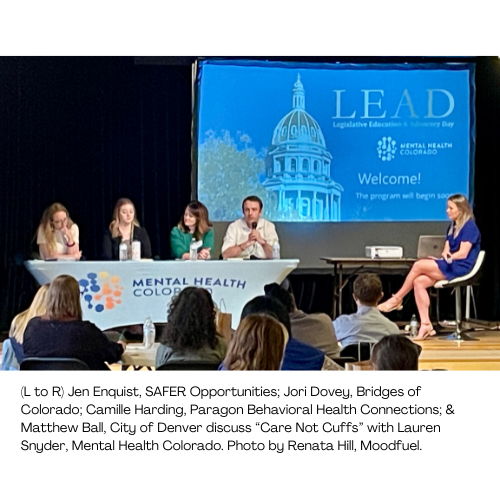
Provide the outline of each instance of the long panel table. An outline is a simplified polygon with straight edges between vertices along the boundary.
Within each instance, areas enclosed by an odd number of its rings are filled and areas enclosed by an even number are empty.
[[[167,309],[172,297],[188,286],[197,286],[209,289],[216,304],[221,310],[232,314],[232,326],[236,329],[243,306],[255,296],[264,294],[264,285],[272,282],[281,283],[291,271],[299,265],[299,259],[282,260],[177,261],[87,261],[81,262],[65,261],[49,262],[38,260],[26,261],[25,266],[40,285],[46,284],[59,275],[66,274],[74,277],[80,284],[83,318],[94,323],[103,330],[122,325],[142,323],[149,315],[154,322],[165,322],[167,318]]]

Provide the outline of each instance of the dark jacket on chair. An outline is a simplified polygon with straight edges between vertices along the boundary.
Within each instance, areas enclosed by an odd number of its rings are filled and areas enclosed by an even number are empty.
[[[23,345],[25,357],[53,357],[76,358],[86,363],[91,370],[103,370],[107,369],[105,362],[113,363],[119,361],[123,352],[123,345],[111,341],[91,322],[78,320],[68,321],[45,320],[40,317],[35,317],[28,324],[25,331]]]

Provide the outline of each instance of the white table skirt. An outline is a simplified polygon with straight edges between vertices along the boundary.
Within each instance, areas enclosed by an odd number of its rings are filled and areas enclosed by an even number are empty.
[[[188,286],[198,286],[210,290],[214,300],[221,311],[232,313],[232,326],[236,329],[244,305],[253,297],[264,294],[264,285],[273,282],[281,283],[291,271],[297,267],[299,260],[202,261],[87,261],[81,262],[67,261],[47,262],[39,260],[26,261],[25,266],[41,286],[64,273],[73,276],[80,284],[83,318],[94,323],[103,330],[122,325],[142,323],[149,315],[154,322],[165,322],[167,318],[167,309],[172,297]]]

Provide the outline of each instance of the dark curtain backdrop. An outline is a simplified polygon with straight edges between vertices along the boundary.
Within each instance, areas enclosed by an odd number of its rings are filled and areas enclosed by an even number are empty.
[[[191,70],[189,58],[175,59],[171,58],[139,60],[127,57],[70,57],[16,58],[2,57],[0,64],[0,330],[6,330],[13,316],[28,306],[35,290],[34,279],[23,269],[22,260],[32,252],[32,240],[43,210],[57,200],[66,206],[81,232],[81,249],[89,260],[100,256],[102,236],[110,221],[114,204],[119,197],[129,197],[134,201],[140,221],[150,233],[154,255],[169,258],[169,233],[190,198],[191,148]],[[495,57],[477,58],[476,82],[477,135],[475,189],[475,211],[487,254],[485,274],[480,288],[479,313],[482,318],[500,320],[500,205],[497,201],[500,184],[499,160],[500,140],[500,61]],[[305,309],[328,309],[331,284],[309,278],[300,289]],[[388,58],[334,58],[343,62],[395,62]],[[435,62],[439,59],[405,58],[412,62]]]
[[[31,243],[42,213],[47,206],[56,201],[66,206],[72,219],[79,225],[82,251],[88,259],[100,258],[103,232],[110,222],[114,204],[119,197],[128,197],[135,203],[140,223],[146,227],[151,237],[153,255],[169,258],[169,230],[178,220],[183,207],[190,200],[191,88],[191,66],[153,65],[135,64],[134,58],[96,57],[49,57],[21,58],[0,58],[0,262],[1,275],[0,284],[1,330],[7,329],[13,315],[28,306],[33,295],[34,285],[32,278],[18,263],[31,252]]]

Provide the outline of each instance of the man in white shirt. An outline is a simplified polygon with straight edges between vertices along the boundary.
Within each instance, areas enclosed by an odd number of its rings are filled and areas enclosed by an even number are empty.
[[[262,201],[256,196],[249,196],[243,200],[242,207],[244,216],[229,225],[224,238],[222,248],[222,255],[224,259],[231,258],[249,258],[252,256],[259,259],[272,259],[272,248],[279,240],[273,223],[268,221],[261,217],[262,213],[263,205]]]

